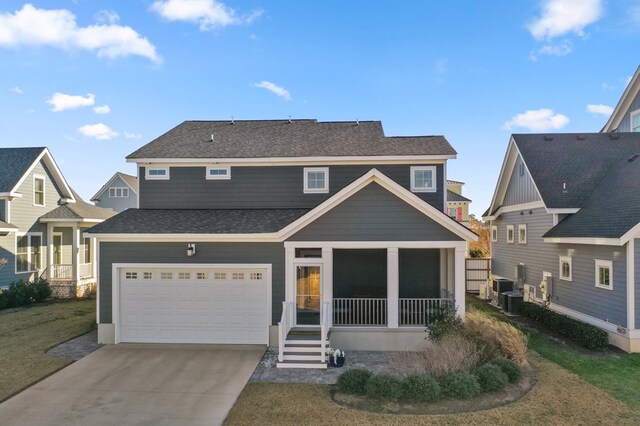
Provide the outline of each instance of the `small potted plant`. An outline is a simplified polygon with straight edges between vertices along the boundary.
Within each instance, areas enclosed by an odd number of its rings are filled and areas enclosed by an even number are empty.
[[[338,349],[329,348],[327,352],[327,354],[329,358],[329,362],[331,367],[341,367],[344,365],[345,361],[345,352]]]

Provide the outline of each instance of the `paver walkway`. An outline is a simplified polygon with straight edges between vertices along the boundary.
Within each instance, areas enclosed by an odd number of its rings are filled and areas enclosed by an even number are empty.
[[[47,354],[51,356],[61,357],[77,361],[79,360],[103,346],[103,345],[97,343],[97,331],[93,331],[85,334],[58,345],[47,351]]]

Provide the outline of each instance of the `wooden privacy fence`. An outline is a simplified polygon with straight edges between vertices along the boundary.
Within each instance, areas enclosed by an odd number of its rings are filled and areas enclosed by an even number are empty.
[[[466,292],[479,293],[480,285],[488,281],[491,273],[491,258],[467,258],[465,261]]]

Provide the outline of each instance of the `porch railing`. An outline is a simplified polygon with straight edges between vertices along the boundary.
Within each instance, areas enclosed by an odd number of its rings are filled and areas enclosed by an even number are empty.
[[[450,309],[454,309],[454,303],[452,299],[448,298],[399,298],[399,326],[424,326],[428,324],[436,314],[446,311]]]
[[[73,277],[73,265],[69,264],[55,264],[51,265],[52,269],[52,278],[59,280],[71,280]]]
[[[283,306],[281,320],[278,324],[279,336],[279,351],[278,358],[279,362],[284,362],[284,347],[287,336],[292,327],[293,323],[293,316],[292,303],[284,301]]]
[[[387,298],[333,298],[333,326],[387,326]]]
[[[85,263],[79,265],[79,270],[80,278],[85,278],[92,277],[93,273],[92,263]]]

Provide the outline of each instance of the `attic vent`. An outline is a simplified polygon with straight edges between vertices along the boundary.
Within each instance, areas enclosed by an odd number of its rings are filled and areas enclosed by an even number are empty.
[[[582,141],[586,139],[586,136],[584,135],[578,135],[576,136],[577,140]]]
[[[618,140],[619,138],[619,134],[615,133],[610,133],[609,136],[610,139],[613,140]]]
[[[632,162],[636,159],[638,158],[639,154],[635,154],[633,155],[627,159],[628,162]]]
[[[214,142],[214,134],[211,134],[210,138],[210,142]]]
[[[553,140],[553,136],[549,135],[545,135],[544,138],[545,141],[551,141]]]

